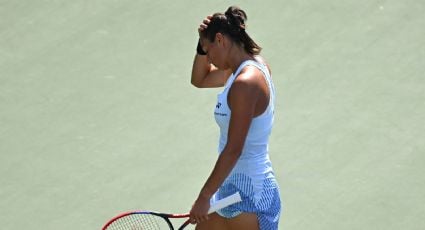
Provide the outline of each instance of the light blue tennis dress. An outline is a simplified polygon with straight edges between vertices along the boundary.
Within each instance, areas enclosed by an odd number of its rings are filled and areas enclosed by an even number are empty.
[[[231,112],[227,102],[228,93],[234,81],[244,67],[249,66],[253,66],[261,70],[267,82],[270,93],[270,100],[267,108],[263,114],[253,118],[242,152],[234,168],[214,196],[212,200],[218,200],[239,191],[243,201],[236,204],[220,210],[218,214],[227,218],[231,218],[236,216],[243,212],[256,213],[261,230],[273,230],[278,229],[278,225],[281,209],[281,205],[278,185],[274,175],[268,152],[268,143],[274,118],[274,88],[269,71],[265,65],[256,61],[249,60],[244,62],[238,67],[237,71],[230,76],[225,85],[223,90],[218,96],[218,101],[214,113],[216,121],[220,128],[219,153],[223,151],[227,141]]]

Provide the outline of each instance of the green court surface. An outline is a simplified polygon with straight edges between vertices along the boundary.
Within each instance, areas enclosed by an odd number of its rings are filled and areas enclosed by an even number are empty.
[[[169,212],[187,212],[213,166],[217,155],[218,130],[212,114],[218,89],[197,89],[191,86],[189,79],[197,38],[197,27],[205,15],[226,9],[229,5],[236,4],[248,12],[248,31],[263,48],[263,54],[271,65],[277,92],[276,120],[270,143],[270,153],[280,186],[284,208],[279,229],[296,230],[362,229],[375,230],[425,230],[425,1],[405,0],[229,1],[134,1],[124,0],[62,1],[56,0],[24,1],[0,0],[0,189],[1,229],[86,230],[99,229],[107,219],[120,212],[135,209],[150,209]]]

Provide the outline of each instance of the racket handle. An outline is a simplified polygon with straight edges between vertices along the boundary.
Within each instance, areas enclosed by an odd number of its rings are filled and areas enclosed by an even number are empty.
[[[236,193],[217,201],[212,204],[208,212],[208,214],[214,213],[215,212],[221,209],[231,205],[239,202],[242,201],[241,197],[238,191]]]

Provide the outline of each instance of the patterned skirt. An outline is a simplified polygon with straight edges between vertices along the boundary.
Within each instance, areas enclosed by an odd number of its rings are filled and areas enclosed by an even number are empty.
[[[214,200],[218,200],[228,196],[237,192],[241,195],[242,200],[243,201],[225,208],[217,212],[221,216],[227,218],[232,218],[244,212],[251,213],[255,213],[257,216],[259,224],[261,230],[277,230],[281,211],[281,203],[278,185],[274,176],[273,172],[268,172],[255,182],[253,178],[243,173],[232,173],[225,181],[214,196]]]

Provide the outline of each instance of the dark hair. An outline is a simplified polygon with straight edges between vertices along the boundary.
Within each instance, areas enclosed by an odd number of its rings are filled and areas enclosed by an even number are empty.
[[[260,53],[261,47],[252,40],[245,30],[245,22],[247,19],[247,15],[243,10],[236,6],[230,6],[224,14],[222,13],[215,13],[210,20],[207,28],[201,32],[201,37],[206,38],[210,41],[214,42],[216,33],[221,33],[226,35],[230,37],[230,39],[244,48],[246,52],[252,55],[256,55]]]

